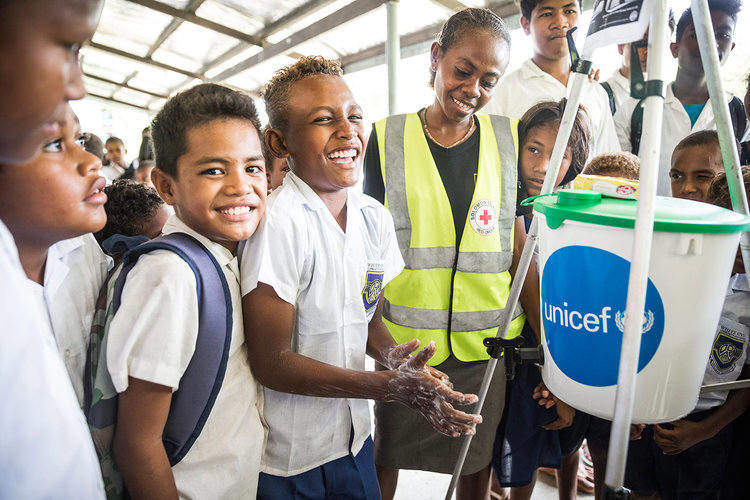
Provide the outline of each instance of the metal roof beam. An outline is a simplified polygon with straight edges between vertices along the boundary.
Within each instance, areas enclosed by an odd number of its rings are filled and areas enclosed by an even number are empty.
[[[115,85],[121,88],[124,88],[142,93],[152,96],[156,98],[168,98],[167,95],[132,86],[126,83],[120,82],[96,75],[87,72],[83,72],[84,76],[93,79],[107,83]]]
[[[152,111],[148,107],[131,103],[129,102],[114,98],[105,96],[90,92],[88,92],[87,95],[93,97],[104,100],[136,108],[147,111]]]
[[[88,41],[87,46],[106,52],[126,58],[145,64],[153,66],[180,74],[195,79],[208,80],[205,76],[197,73],[179,68],[163,63],[156,61],[151,58],[137,55],[112,47],[107,46],[93,41]]]
[[[330,30],[371,11],[383,5],[387,0],[356,0],[318,21],[304,28],[275,44],[265,48],[259,53],[215,76],[214,79],[218,81],[224,80],[261,63],[273,57],[281,54]]]
[[[466,4],[459,0],[429,0],[433,3],[439,5],[456,12],[464,9],[470,7],[470,6]]]
[[[167,27],[165,27],[150,48],[146,55],[147,57],[151,57],[153,54],[166,40],[170,36],[175,32],[184,21],[183,19],[177,18],[173,18],[170,22]],[[190,0],[184,12],[195,14],[196,11],[206,0]]]
[[[198,16],[196,14],[178,9],[171,6],[155,0],[127,0],[130,2],[171,16],[175,18],[184,20],[213,31],[253,45],[262,45],[262,40],[260,37],[248,34]]]
[[[280,31],[286,28],[326,6],[334,2],[336,0],[310,0],[287,13],[275,21],[268,24],[260,31],[259,35],[264,38]]]

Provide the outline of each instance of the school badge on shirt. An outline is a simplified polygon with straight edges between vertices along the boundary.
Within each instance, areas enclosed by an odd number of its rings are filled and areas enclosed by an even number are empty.
[[[472,227],[479,235],[488,235],[493,232],[497,224],[497,211],[493,203],[489,200],[479,200],[472,205],[469,214],[469,220]]]
[[[362,293],[363,304],[366,311],[369,312],[376,306],[381,293],[383,284],[382,284],[384,273],[384,264],[380,261],[369,261],[368,264],[365,283]]]
[[[735,367],[735,363],[739,360],[743,353],[745,348],[745,339],[743,334],[736,326],[743,326],[741,325],[733,325],[732,322],[722,317],[719,324],[719,331],[715,339],[710,356],[710,363],[716,372],[722,374],[732,371]]]

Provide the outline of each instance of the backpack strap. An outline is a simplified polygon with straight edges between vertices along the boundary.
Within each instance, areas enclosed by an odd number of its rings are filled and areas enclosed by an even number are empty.
[[[221,267],[209,250],[193,237],[183,233],[172,233],[157,238],[132,249],[123,257],[123,268],[115,284],[113,292],[113,304],[115,311],[119,308],[126,277],[141,255],[159,249],[173,251],[189,265],[196,278],[199,314],[199,329],[194,353],[180,381],[179,388],[173,395],[162,438],[171,467],[177,464],[187,453],[199,435],[209,415],[222,384],[228,359],[232,333],[232,307],[230,291]]]
[[[733,96],[729,103],[729,107],[730,115],[736,139],[740,142],[742,141],[747,125],[747,117],[745,113],[744,104],[737,96]]]
[[[638,155],[640,144],[644,111],[643,101],[639,100],[635,107],[631,116],[630,129],[630,134],[631,152],[636,155]]]
[[[606,82],[600,82],[600,84],[604,89],[608,96],[609,104],[611,113],[614,117],[617,108],[613,90],[610,84]]]

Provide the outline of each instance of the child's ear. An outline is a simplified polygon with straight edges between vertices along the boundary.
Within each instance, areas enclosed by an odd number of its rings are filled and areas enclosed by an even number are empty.
[[[171,206],[174,205],[174,180],[172,177],[156,167],[151,170],[151,181],[160,196],[165,203]]]
[[[286,141],[283,132],[277,129],[270,128],[266,130],[264,139],[267,147],[274,157],[281,158],[286,158],[290,156],[290,154],[287,148]]]
[[[672,42],[669,47],[672,55],[675,60],[678,56],[678,50],[679,44],[674,42]]]

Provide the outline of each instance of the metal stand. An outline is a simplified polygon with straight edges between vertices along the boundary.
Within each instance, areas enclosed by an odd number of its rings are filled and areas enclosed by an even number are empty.
[[[708,90],[715,119],[733,210],[746,215],[750,215],[747,196],[744,187],[738,152],[735,145],[735,138],[728,105],[724,96],[723,84],[720,73],[720,65],[713,27],[707,0],[692,0],[691,7],[693,22],[698,42]],[[744,232],[741,237],[740,246],[746,274],[750,278],[750,232]]]
[[[385,54],[387,67],[388,89],[388,111],[389,115],[397,114],[399,109],[398,100],[398,66],[400,58],[400,43],[398,21],[399,0],[389,0],[386,4],[387,28],[387,36],[385,48]]]

